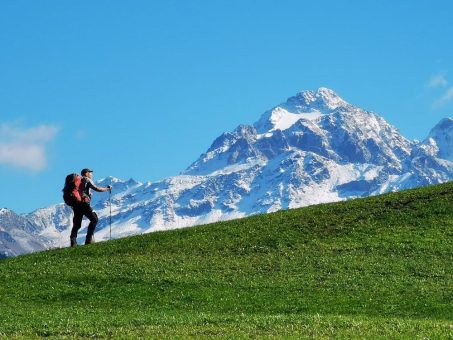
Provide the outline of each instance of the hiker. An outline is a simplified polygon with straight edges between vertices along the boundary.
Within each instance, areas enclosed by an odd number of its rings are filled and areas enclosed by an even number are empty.
[[[77,235],[78,231],[81,227],[83,216],[86,216],[90,221],[87,232],[85,243],[85,245],[95,243],[94,238],[94,232],[99,218],[90,205],[91,197],[90,188],[98,192],[104,192],[113,190],[111,185],[104,187],[99,187],[94,184],[93,179],[92,170],[86,168],[81,171],[82,177],[78,192],[79,192],[81,201],[77,200],[72,206],[74,214],[73,221],[73,226],[70,237],[70,241],[71,247],[77,247]]]

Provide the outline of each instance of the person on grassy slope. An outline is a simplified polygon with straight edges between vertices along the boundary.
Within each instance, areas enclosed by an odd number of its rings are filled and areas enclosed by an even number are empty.
[[[94,237],[94,233],[98,220],[97,214],[93,210],[90,204],[91,198],[91,194],[90,190],[92,189],[98,192],[104,192],[113,190],[111,185],[104,187],[99,187],[94,184],[93,179],[92,170],[86,168],[81,171],[82,178],[79,190],[81,201],[76,203],[72,207],[74,213],[73,222],[73,226],[70,237],[71,247],[77,247],[77,235],[78,231],[81,227],[82,220],[85,215],[90,221],[88,228],[85,243],[85,245],[95,243]]]

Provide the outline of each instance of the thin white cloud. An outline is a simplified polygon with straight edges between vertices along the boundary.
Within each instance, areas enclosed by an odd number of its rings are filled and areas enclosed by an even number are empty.
[[[87,138],[88,134],[86,130],[80,129],[75,132],[75,138],[79,140],[83,140]]]
[[[40,171],[46,168],[47,164],[46,149],[48,144],[55,139],[59,129],[55,126],[45,124],[30,128],[25,128],[9,123],[0,124],[0,165],[9,165],[34,171]]]
[[[427,84],[427,87],[430,88],[444,87],[448,85],[448,82],[446,78],[445,79],[445,74],[438,74],[432,77],[431,78]]]
[[[452,86],[448,88],[441,97],[434,102],[433,106],[436,107],[440,107],[445,105],[452,101],[453,101],[453,86]]]
[[[443,103],[448,102],[452,100],[453,98],[453,87],[450,87],[444,94],[440,99]]]
[[[426,87],[434,91],[433,94],[437,92],[437,98],[432,103],[432,108],[440,108],[448,104],[453,101],[453,87],[450,83],[446,77],[446,73],[445,71],[432,76],[426,84]]]

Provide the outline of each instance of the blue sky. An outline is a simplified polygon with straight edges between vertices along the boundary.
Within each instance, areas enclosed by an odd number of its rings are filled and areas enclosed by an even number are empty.
[[[380,114],[410,139],[423,139],[441,118],[453,115],[453,1],[443,1],[234,1],[137,1],[92,0],[88,1],[0,0],[0,173],[1,177],[0,206],[24,213],[61,201],[61,189],[66,174],[87,167],[93,168],[95,180],[111,175],[123,179],[133,178],[142,181],[154,181],[178,174],[199,157],[222,132],[234,129],[237,125],[254,123],[263,112],[302,90],[329,87],[349,102]]]

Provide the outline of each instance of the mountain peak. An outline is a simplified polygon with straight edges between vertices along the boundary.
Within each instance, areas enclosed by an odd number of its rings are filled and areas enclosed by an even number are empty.
[[[264,113],[258,121],[254,125],[258,133],[261,134],[278,130],[284,130],[290,127],[301,119],[315,120],[324,115],[332,113],[340,108],[348,110],[354,107],[348,103],[339,96],[332,90],[325,87],[319,87],[316,91],[308,90],[297,93],[295,96],[291,97],[285,102]]]
[[[351,106],[347,102],[332,90],[325,87],[320,87],[318,90],[314,91],[309,90],[300,92],[287,100],[286,105],[295,108],[299,111],[309,111],[313,109],[318,109],[322,111],[330,111],[342,106]]]
[[[10,210],[6,208],[0,208],[0,215],[4,214],[9,212]]]
[[[347,105],[348,103],[345,101],[332,90],[324,87],[320,87],[317,91],[315,96],[321,99],[328,105],[332,108],[335,108],[339,106]]]
[[[441,119],[437,125],[433,128],[433,130],[436,129],[449,130],[453,128],[453,118],[447,117],[442,119]]]
[[[333,110],[341,106],[346,106],[350,105],[331,89],[325,87],[321,87],[314,91],[309,90],[300,92],[295,96],[288,99],[287,103],[293,106],[306,110],[309,108],[315,108],[322,109]]]
[[[451,144],[453,140],[453,118],[448,117],[442,119],[430,132],[427,140],[434,140],[439,150],[438,155],[441,158],[453,161],[453,151],[451,148]]]

